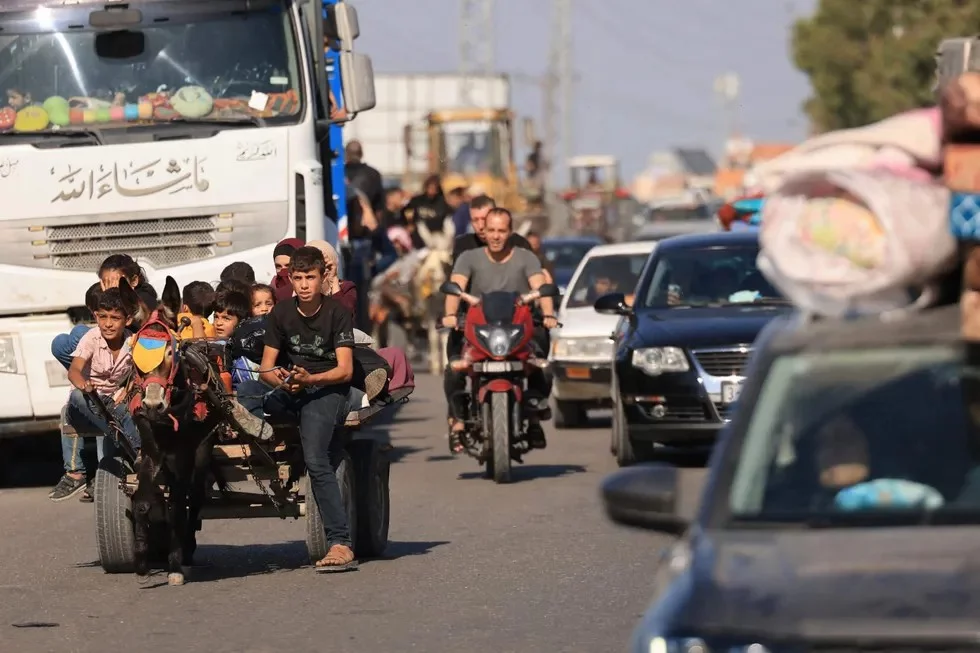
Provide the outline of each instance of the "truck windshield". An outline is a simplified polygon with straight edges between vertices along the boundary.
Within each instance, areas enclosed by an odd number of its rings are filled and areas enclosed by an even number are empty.
[[[938,523],[944,519],[979,521],[980,513],[980,442],[968,421],[962,384],[965,374],[958,349],[951,346],[916,346],[785,355],[777,359],[769,370],[747,428],[729,498],[730,513],[735,522],[794,523],[820,527]]]
[[[13,118],[8,108],[18,112],[15,132],[125,127],[160,124],[170,121],[240,121],[244,124],[282,124],[298,121],[303,103],[296,39],[288,12],[274,2],[246,11],[246,3],[195,1],[160,2],[129,5],[139,10],[142,20],[123,31],[96,31],[89,27],[93,6],[74,6],[0,15],[0,104],[6,104],[0,120]]]
[[[503,133],[501,124],[485,121],[459,121],[447,123],[443,127],[443,146],[442,159],[445,163],[446,172],[467,176],[478,174],[488,174],[494,176],[503,176],[502,154],[507,135]]]

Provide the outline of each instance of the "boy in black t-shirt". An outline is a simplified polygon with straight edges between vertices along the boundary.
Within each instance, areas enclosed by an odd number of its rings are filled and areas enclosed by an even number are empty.
[[[293,254],[288,273],[296,296],[277,304],[268,317],[259,381],[245,381],[238,387],[239,401],[255,415],[289,416],[298,420],[304,457],[314,495],[324,523],[328,542],[328,554],[316,564],[317,571],[344,571],[356,568],[349,523],[336,476],[336,467],[344,443],[333,438],[335,430],[342,425],[349,410],[348,394],[353,373],[353,349],[355,345],[350,311],[333,299],[322,294],[325,263],[322,253],[315,248],[302,247]],[[289,370],[276,366],[282,352],[287,356],[291,365]]]

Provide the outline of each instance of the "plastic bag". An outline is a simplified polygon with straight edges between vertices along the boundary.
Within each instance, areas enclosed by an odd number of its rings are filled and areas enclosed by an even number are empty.
[[[916,180],[892,171],[836,170],[804,172],[789,178],[766,199],[760,231],[761,251],[757,267],[776,288],[803,310],[827,316],[883,312],[908,306],[914,299],[909,290],[927,283],[956,264],[956,244],[949,232],[947,213],[949,193],[943,186],[932,181]]]

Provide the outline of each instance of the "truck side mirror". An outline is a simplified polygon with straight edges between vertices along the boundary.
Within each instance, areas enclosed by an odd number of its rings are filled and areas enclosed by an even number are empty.
[[[373,63],[368,55],[346,52],[341,52],[340,56],[341,76],[343,87],[343,96],[344,106],[349,113],[358,113],[372,109],[376,106],[376,98],[374,78]]]
[[[354,42],[360,35],[359,21],[356,8],[348,2],[342,2],[331,5],[326,8],[326,15],[323,21],[323,36],[332,42],[339,42],[338,50],[342,52],[349,52],[353,50]]]

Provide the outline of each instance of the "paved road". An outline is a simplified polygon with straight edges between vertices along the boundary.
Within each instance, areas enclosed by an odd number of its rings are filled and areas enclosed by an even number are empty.
[[[200,538],[199,560],[210,565],[195,572],[187,586],[171,588],[159,574],[141,586],[136,577],[104,575],[95,560],[93,506],[71,501],[53,505],[46,498],[48,487],[0,489],[0,651],[21,653],[134,651],[145,652],[270,653],[420,651],[431,653],[623,651],[632,627],[650,599],[649,582],[666,538],[613,526],[602,514],[596,487],[615,466],[608,452],[608,427],[549,433],[549,449],[531,455],[512,486],[496,486],[481,478],[475,461],[448,457],[440,417],[444,410],[438,382],[424,375],[412,400],[388,427],[399,459],[392,469],[392,543],[388,560],[366,562],[357,573],[318,577],[307,565],[302,521],[259,520],[207,522]]]

